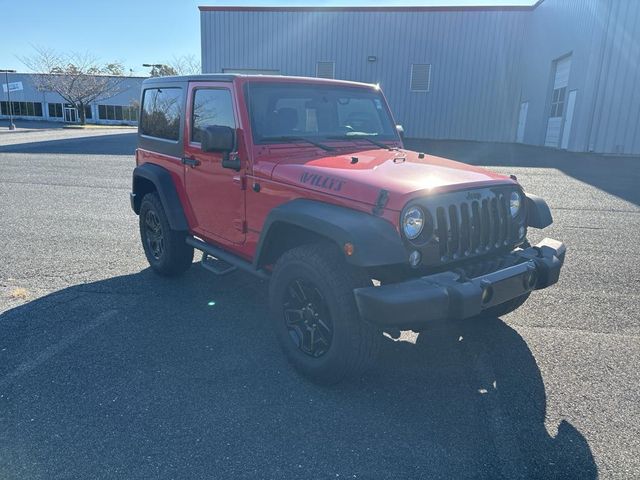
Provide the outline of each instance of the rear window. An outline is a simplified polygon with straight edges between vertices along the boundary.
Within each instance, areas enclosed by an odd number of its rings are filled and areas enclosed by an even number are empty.
[[[179,139],[182,108],[182,90],[179,88],[154,88],[144,90],[142,109],[142,114],[140,122],[140,132],[145,135],[172,141],[176,141]]]

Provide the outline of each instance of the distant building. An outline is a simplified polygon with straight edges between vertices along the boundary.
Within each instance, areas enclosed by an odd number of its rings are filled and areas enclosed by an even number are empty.
[[[640,154],[640,0],[542,0],[530,7],[217,7],[200,7],[203,73],[232,72],[314,76],[380,83],[399,122],[410,137],[527,143],[577,151],[623,154]]]
[[[78,112],[60,96],[53,92],[43,92],[36,89],[33,82],[34,74],[28,73],[9,73],[8,78],[9,84],[13,87],[10,93],[11,103],[14,118],[19,119],[54,121],[70,123],[77,123],[79,119]],[[138,115],[138,105],[142,81],[147,77],[124,77],[121,92],[110,98],[98,101],[87,106],[86,111],[87,123],[100,124],[116,124],[137,125]],[[9,115],[9,107],[4,74],[0,74],[0,119],[7,119]]]

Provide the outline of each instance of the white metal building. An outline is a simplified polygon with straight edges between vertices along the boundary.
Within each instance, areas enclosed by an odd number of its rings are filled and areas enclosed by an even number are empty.
[[[381,84],[397,118],[410,137],[515,142],[580,151],[640,155],[640,0],[542,0],[529,7],[325,7],[201,7],[202,72],[262,73],[328,77]]]
[[[56,93],[38,91],[35,87],[33,81],[34,74],[26,73],[8,73],[8,80],[11,90],[9,94],[11,102],[11,110],[15,119],[21,119],[75,123],[79,121],[78,111]],[[118,95],[87,105],[86,114],[87,123],[125,125],[136,125],[138,118],[138,105],[142,81],[147,77],[125,77]],[[6,86],[5,73],[0,73],[0,119],[8,119],[10,111]]]

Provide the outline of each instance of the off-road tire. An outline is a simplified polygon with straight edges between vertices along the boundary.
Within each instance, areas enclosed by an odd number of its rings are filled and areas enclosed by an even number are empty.
[[[186,244],[185,240],[187,232],[177,231],[171,229],[159,197],[155,192],[144,195],[141,205],[139,215],[139,224],[141,239],[146,258],[154,271],[164,276],[176,276],[185,272],[192,265],[194,251],[192,247]],[[152,234],[148,224],[150,220],[159,227],[159,235],[162,241],[162,250],[159,254],[152,244]]]
[[[349,265],[337,247],[329,243],[317,243],[297,247],[284,253],[277,262],[274,268],[269,290],[272,323],[278,340],[287,358],[296,369],[312,381],[322,384],[335,384],[345,379],[359,376],[373,364],[378,354],[383,338],[382,332],[360,318],[353,292],[354,288],[371,285],[371,281],[364,272]],[[285,304],[290,292],[290,287],[298,278],[314,286],[329,313],[333,331],[330,345],[322,356],[315,358],[304,352],[295,342],[285,319]]]

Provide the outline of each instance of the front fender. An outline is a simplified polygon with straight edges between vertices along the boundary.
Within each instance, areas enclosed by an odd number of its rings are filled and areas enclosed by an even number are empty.
[[[274,208],[268,216],[264,224],[258,246],[254,263],[257,269],[261,267],[273,242],[279,242],[276,226],[283,223],[295,226],[314,233],[335,242],[342,251],[345,243],[351,243],[354,247],[353,254],[345,257],[349,263],[362,267],[372,267],[404,263],[408,260],[405,248],[397,231],[391,223],[381,218],[359,211],[321,202],[303,199],[296,199]]]
[[[527,225],[531,227],[541,229],[547,227],[553,223],[552,215],[548,206],[544,199],[535,195],[530,194],[526,194]]]

